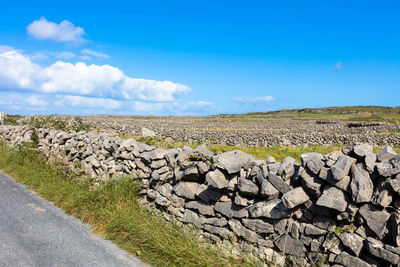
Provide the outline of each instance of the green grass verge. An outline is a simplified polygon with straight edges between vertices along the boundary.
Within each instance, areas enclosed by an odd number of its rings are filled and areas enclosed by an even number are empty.
[[[189,227],[179,227],[174,224],[166,222],[161,216],[152,214],[140,205],[138,201],[138,193],[140,186],[138,182],[128,177],[123,179],[105,182],[99,186],[95,186],[86,179],[74,176],[67,178],[61,163],[48,164],[43,155],[36,151],[25,148],[13,149],[8,147],[4,143],[0,143],[0,169],[19,182],[24,184],[44,198],[50,201],[68,213],[91,225],[94,232],[114,242],[122,248],[154,266],[253,266],[257,264],[247,261],[243,258],[235,259],[208,244],[200,243],[195,235],[189,231]]]

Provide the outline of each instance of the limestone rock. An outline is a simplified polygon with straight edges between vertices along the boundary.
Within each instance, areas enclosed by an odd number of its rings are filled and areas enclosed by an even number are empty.
[[[358,256],[359,256],[363,249],[364,243],[364,238],[354,233],[350,232],[344,232],[340,234],[339,237],[345,247],[346,247],[351,251],[353,255]]]
[[[371,204],[365,204],[360,208],[359,212],[362,217],[365,221],[369,229],[373,231],[378,239],[382,239],[385,233],[386,225],[390,215],[387,211],[383,210],[383,209]]]
[[[311,172],[317,175],[321,169],[325,164],[323,161],[323,157],[321,154],[313,152],[309,153],[306,153],[301,155],[301,159],[303,166],[307,167]]]
[[[337,210],[342,212],[346,210],[347,206],[347,201],[345,200],[345,196],[343,192],[340,190],[334,187],[327,185],[324,190],[323,193],[317,201],[317,205]]]
[[[352,181],[350,185],[351,188],[353,201],[357,203],[368,202],[371,200],[374,189],[372,181],[371,181],[369,173],[364,168],[363,170],[362,164],[358,164],[356,165],[352,165],[351,169]]]
[[[391,158],[397,155],[395,151],[389,146],[385,146],[383,149],[376,154],[377,158],[378,161],[382,162]]]
[[[344,265],[342,266],[361,267],[372,267],[371,265],[360,259],[356,257],[352,256],[347,253],[343,251],[335,258],[335,262]]]
[[[368,250],[371,254],[372,255],[380,259],[386,260],[388,262],[395,265],[399,264],[400,256],[385,249],[382,242],[379,241],[368,236],[367,240],[367,244]]]
[[[304,203],[310,199],[308,195],[305,192],[302,187],[298,187],[284,194],[281,199],[286,208],[291,209],[295,207]]]
[[[289,212],[282,202],[282,200],[276,199],[274,200],[266,201],[262,201],[255,204],[249,208],[249,212],[251,216],[251,217],[256,218],[262,217],[266,218],[275,219],[282,219],[288,217],[289,213]]]
[[[303,256],[306,251],[306,249],[302,242],[299,240],[294,238],[289,235],[283,235],[276,240],[275,243],[279,250],[286,254],[291,255],[299,256],[299,257]]]
[[[195,199],[196,194],[199,189],[199,184],[194,182],[180,182],[175,186],[174,190],[177,195],[188,199]]]
[[[228,186],[229,182],[224,173],[218,169],[213,170],[215,171],[211,171],[207,173],[206,178],[207,183],[215,188],[220,189],[226,188]]]
[[[342,155],[344,156],[340,156],[334,165],[333,165],[331,169],[333,177],[336,181],[340,181],[342,179],[346,176],[347,176],[351,167],[356,161],[355,159],[350,157],[346,155]]]
[[[295,171],[294,165],[295,163],[295,159],[289,156],[289,157],[284,158],[281,163],[279,169],[278,169],[276,174],[280,176],[285,180],[291,179]]]
[[[358,156],[359,157],[363,157],[367,155],[368,153],[372,153],[373,147],[369,144],[365,144],[367,143],[363,144],[362,144],[354,146],[353,150],[354,154]]]
[[[193,209],[198,211],[199,213],[203,215],[214,216],[214,211],[213,206],[205,203],[203,203],[196,201],[190,201],[185,204],[185,208]]]
[[[156,135],[157,134],[153,131],[147,128],[143,127],[142,130],[142,136],[145,137],[155,137]]]
[[[229,218],[244,218],[248,217],[248,211],[244,208],[238,206],[232,202],[217,202],[214,207],[215,211],[216,211]]]
[[[259,187],[253,182],[252,181],[245,178],[239,178],[238,187],[239,191],[244,195],[255,197],[258,195],[259,191]]]
[[[240,171],[241,168],[246,166],[246,165],[250,164],[250,161],[255,161],[254,157],[244,152],[236,150],[232,151],[228,152],[222,153],[213,157],[213,160],[217,167],[218,167],[225,170],[230,174],[236,173]]]

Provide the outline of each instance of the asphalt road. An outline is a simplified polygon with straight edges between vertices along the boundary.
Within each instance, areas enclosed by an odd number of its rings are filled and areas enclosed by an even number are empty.
[[[76,218],[69,216],[49,202],[39,197],[32,191],[0,172],[0,266],[78,266],[146,266],[137,259],[119,248],[109,241],[93,235],[90,230],[89,226],[83,224]]]

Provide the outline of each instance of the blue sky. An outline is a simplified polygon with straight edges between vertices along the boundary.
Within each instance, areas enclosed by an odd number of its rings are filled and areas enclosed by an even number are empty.
[[[8,113],[31,114],[132,114],[155,115],[201,115],[275,110],[285,108],[295,108],[349,105],[373,105],[400,106],[400,1],[154,1],[143,1],[98,1],[89,3],[85,1],[23,1],[3,3],[0,12],[0,109]]]

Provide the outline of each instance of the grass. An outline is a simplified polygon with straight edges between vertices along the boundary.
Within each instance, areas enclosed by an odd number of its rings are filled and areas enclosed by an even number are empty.
[[[85,178],[74,176],[67,178],[62,163],[48,164],[43,155],[38,152],[28,148],[13,149],[0,142],[0,168],[16,180],[26,185],[44,198],[50,201],[68,213],[91,225],[94,232],[114,242],[122,248],[154,266],[255,266],[255,263],[247,261],[243,258],[236,259],[205,243],[200,243],[189,227],[179,227],[173,223],[168,223],[160,216],[149,212],[139,204],[138,192],[140,188],[138,181],[128,177],[118,180],[109,181],[96,187]]]

